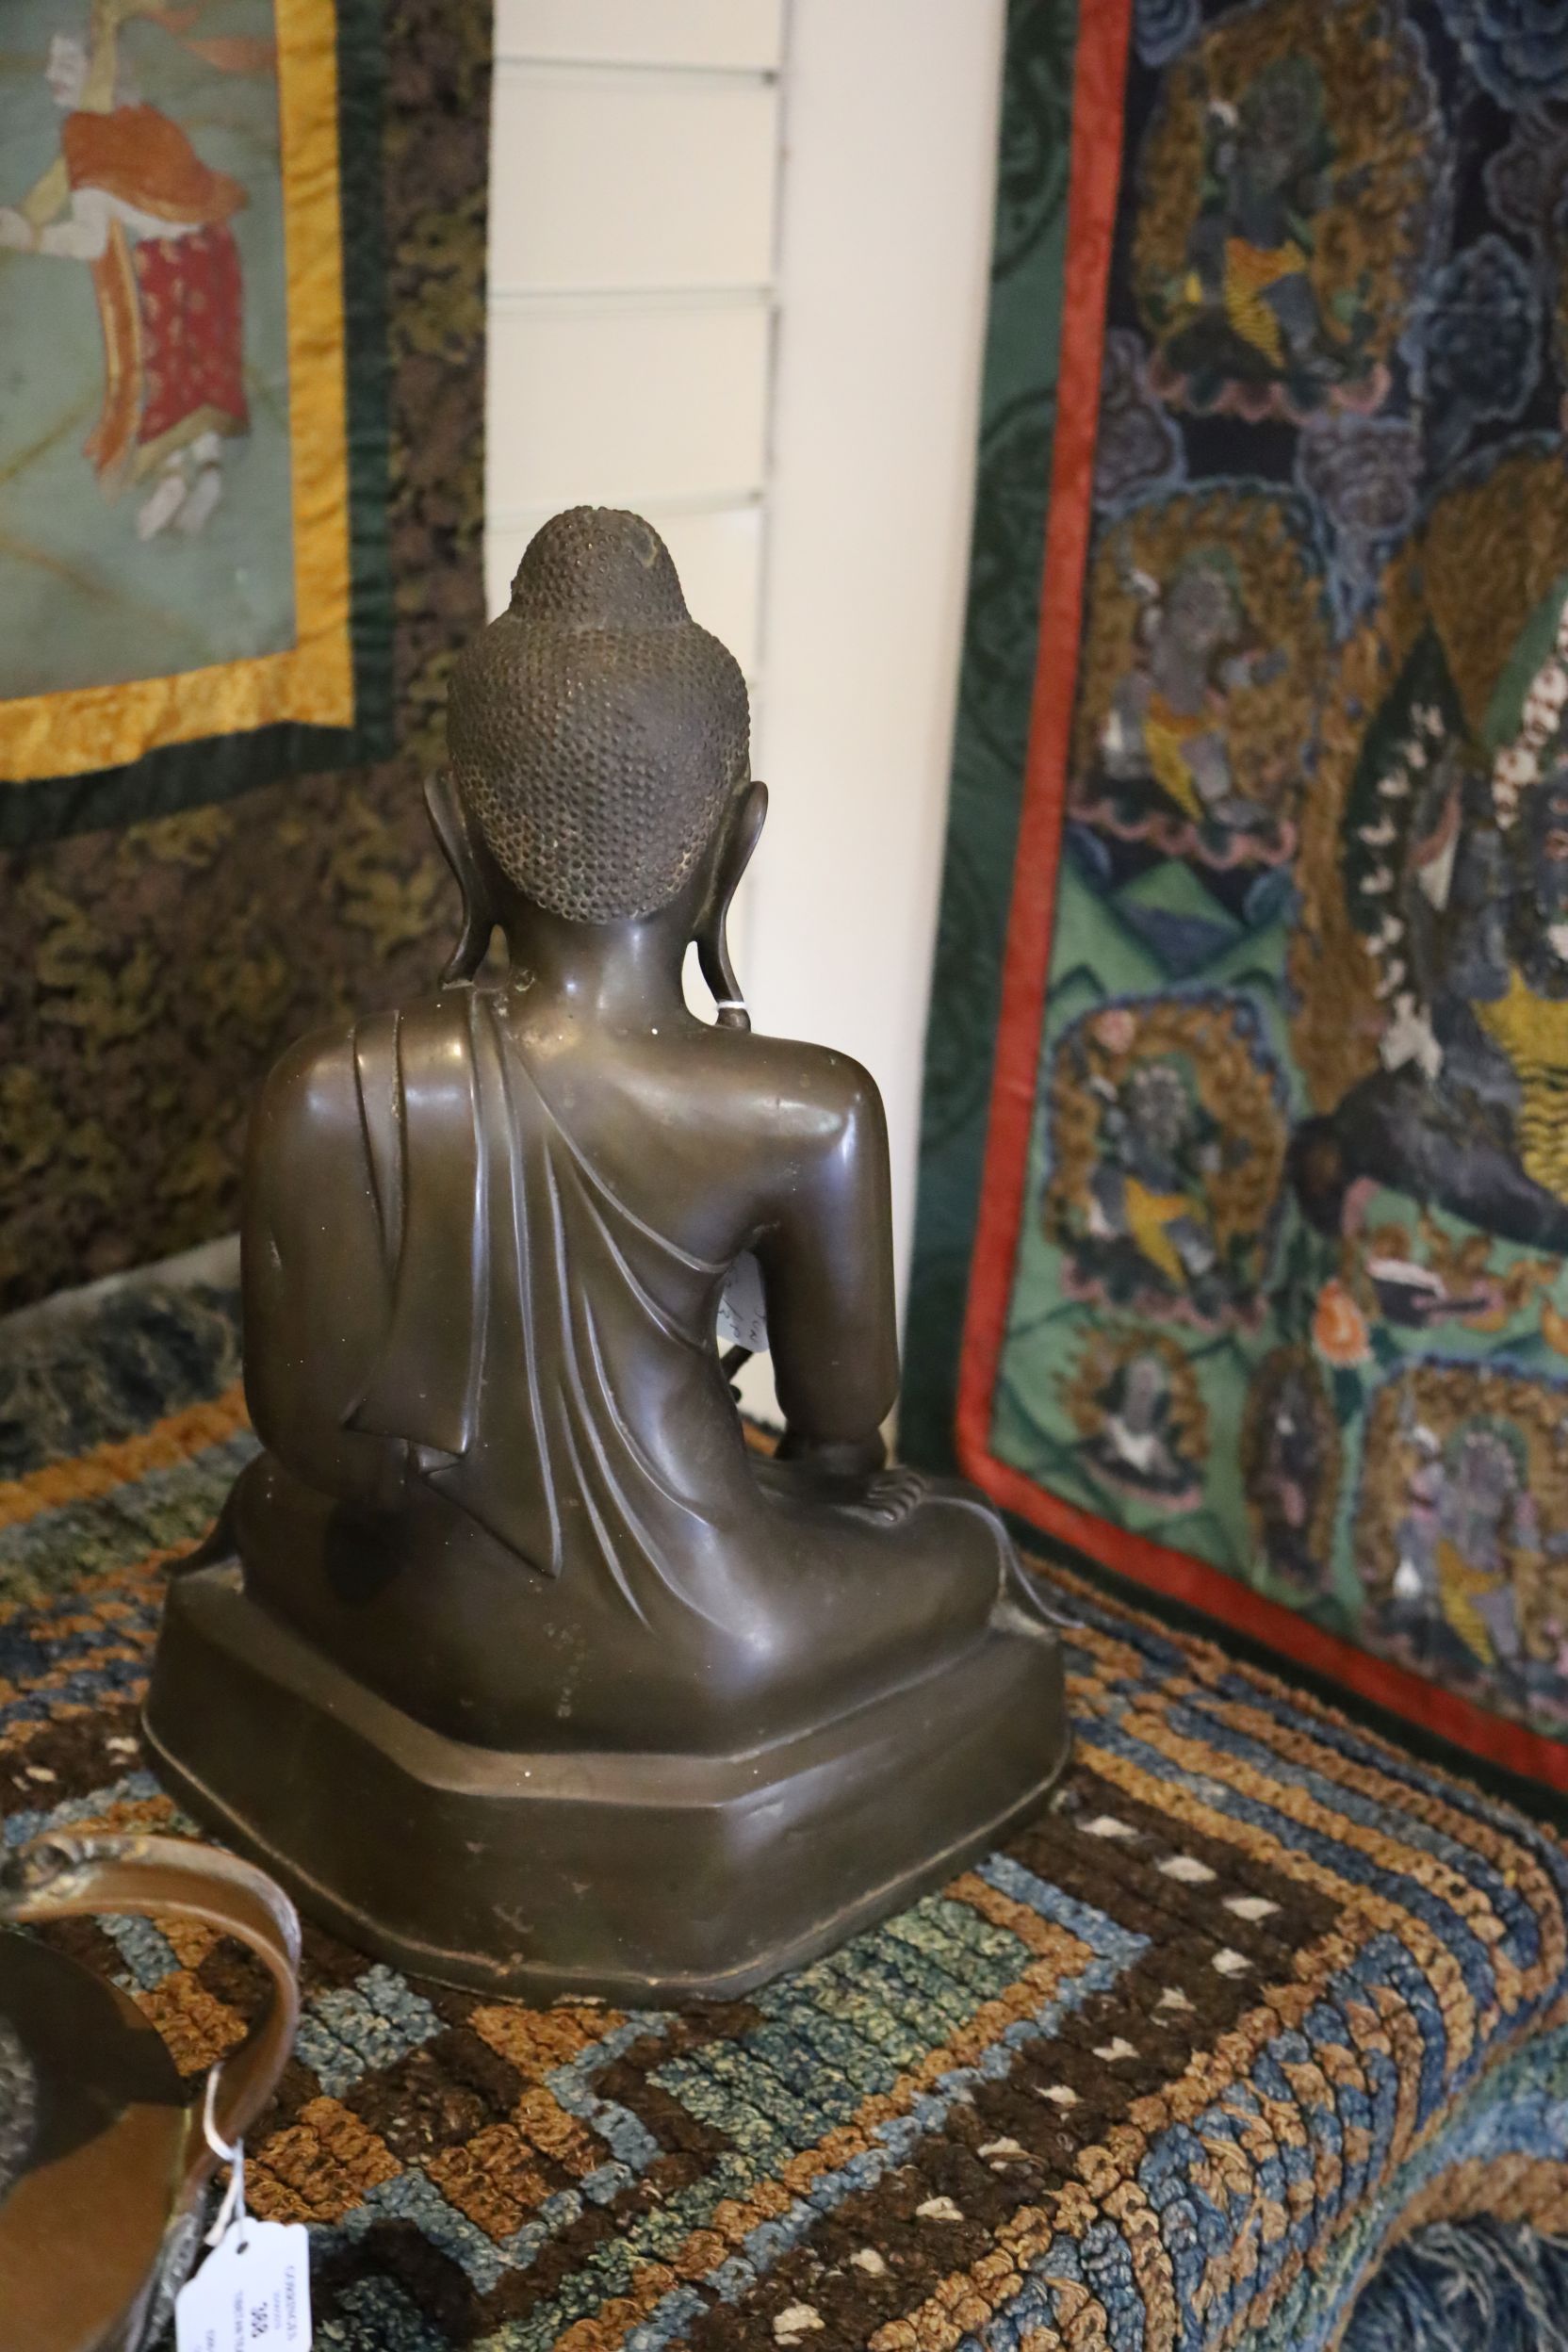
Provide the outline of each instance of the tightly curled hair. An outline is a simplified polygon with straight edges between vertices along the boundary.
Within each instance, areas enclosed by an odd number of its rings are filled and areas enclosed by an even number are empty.
[[[694,869],[748,761],[748,703],[740,666],[719,642],[691,620],[669,552],[645,520],[616,510],[578,508],[554,516],[531,541],[514,579],[510,608],[467,646],[455,665],[449,700],[448,741],[452,777],[499,868],[529,900],[567,918],[596,923],[652,913],[674,898]]]

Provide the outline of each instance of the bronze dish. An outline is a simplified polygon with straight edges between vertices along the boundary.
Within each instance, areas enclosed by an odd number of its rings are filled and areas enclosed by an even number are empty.
[[[220,2066],[210,2118],[222,2144],[239,2140],[271,2096],[292,2044],[297,2017],[298,1922],[289,1901],[256,1869],[207,1847],[166,1838],[64,1835],[41,1839],[0,1865],[0,2341],[5,2352],[139,2352],[162,2328],[198,2250],[208,2182],[219,2161],[204,2134],[203,2100],[192,2102],[159,2035],[124,1992],[17,1927],[88,1914],[129,1914],[194,1920],[243,1941],[270,1977],[270,2001],[243,2044]]]

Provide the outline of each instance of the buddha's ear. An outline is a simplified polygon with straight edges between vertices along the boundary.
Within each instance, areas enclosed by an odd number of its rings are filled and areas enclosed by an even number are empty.
[[[727,923],[732,901],[760,839],[766,818],[769,795],[765,784],[753,780],[736,794],[718,847],[710,896],[694,938],[703,979],[717,1005],[719,1025],[749,1029],[750,1023],[728,949]]]
[[[463,927],[459,940],[441,975],[443,985],[472,980],[484,961],[498,917],[488,855],[449,771],[442,770],[428,780],[425,790],[425,807],[438,843],[457,883],[462,899]]]

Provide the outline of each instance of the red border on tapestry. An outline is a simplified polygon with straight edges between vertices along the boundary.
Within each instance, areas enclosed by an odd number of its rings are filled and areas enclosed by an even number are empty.
[[[1124,99],[1133,0],[1094,0],[1081,8],[1075,64],[1056,424],[1048,511],[1037,654],[983,1179],[963,1339],[956,1435],[960,1464],[998,1504],[1119,1573],[1216,1619],[1490,1762],[1568,1791],[1568,1747],[1491,1713],[1426,1678],[1364,1652],[1192,1556],[1121,1528],[1069,1504],[989,1452],[992,1407],[1023,1210],[1045,1004],[1089,536],[1107,286],[1120,180]]]

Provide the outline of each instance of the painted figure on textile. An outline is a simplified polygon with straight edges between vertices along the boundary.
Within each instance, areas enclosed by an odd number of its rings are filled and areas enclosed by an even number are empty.
[[[1172,1055],[1133,1067],[1119,1086],[1105,1085],[1099,1156],[1088,1182],[1087,1232],[1106,1261],[1106,1283],[1112,1297],[1154,1275],[1173,1291],[1189,1295],[1200,1312],[1214,1311],[1220,1302],[1217,1273],[1219,1253],[1206,1195],[1209,1180],[1223,1168],[1227,1146],[1222,1127],[1202,1103],[1189,1062]],[[1245,1155],[1245,1142],[1232,1147]]]
[[[1054,1170],[1044,1200],[1045,1228],[1069,1252],[1076,1285],[1113,1303],[1210,1326],[1251,1310],[1263,1267],[1274,1186],[1283,1155],[1284,1131],[1271,1074],[1263,1069],[1241,1014],[1202,1002],[1154,1000],[1142,1005],[1110,1008],[1074,1026],[1062,1040],[1051,1090]]]
[[[1363,172],[1333,184],[1333,150],[1321,75],[1309,58],[1295,55],[1275,59],[1247,88],[1236,105],[1216,98],[1207,111],[1203,180],[1181,272],[1149,292],[1150,308],[1163,327],[1162,347],[1167,368],[1190,383],[1195,405],[1206,406],[1231,380],[1282,384],[1295,406],[1311,409],[1334,389],[1364,380],[1367,317],[1362,288],[1349,289],[1331,323],[1320,305],[1309,268],[1315,220],[1332,196],[1350,201],[1366,181]]]
[[[1555,1252],[1568,1250],[1568,593],[1554,586],[1544,607],[1527,615],[1523,675],[1514,647],[1491,704],[1492,752],[1467,721],[1434,630],[1426,631],[1370,729],[1345,801],[1337,879],[1375,1020],[1378,1066],[1348,1085],[1331,1112],[1298,1132],[1293,1158],[1302,1207],[1327,1232],[1354,1220],[1357,1185],[1370,1179],[1446,1209],[1499,1239]]]
[[[1080,1434],[1082,1455],[1093,1476],[1127,1495],[1174,1513],[1194,1509],[1201,1496],[1201,1464],[1208,1444],[1208,1418],[1192,1370],[1180,1348],[1164,1334],[1141,1333],[1119,1337],[1092,1333],[1067,1390],[1068,1409]]]
[[[61,114],[60,155],[18,208],[0,208],[0,246],[89,265],[99,311],[105,360],[104,403],[85,450],[110,497],[126,482],[154,482],[137,515],[138,533],[146,540],[174,523],[190,534],[205,527],[222,494],[222,441],[249,429],[243,362],[243,288],[231,221],[248,199],[237,179],[204,163],[184,129],[158,109],[136,99],[119,72],[118,29],[129,15],[147,17],[176,32],[196,11],[161,9],[147,0],[97,0],[90,45],[69,34],[56,33],[47,55],[47,87]],[[254,43],[231,41],[206,45],[212,61],[253,66],[260,61]]]
[[[1191,974],[1277,917],[1289,894],[1298,801],[1310,774],[1327,639],[1322,578],[1295,502],[1273,494],[1228,488],[1198,498],[1183,490],[1156,497],[1121,514],[1103,533],[1094,558],[1071,762],[1068,839],[1084,877],[1173,976]]]
[[[1505,1423],[1499,1426],[1479,1418],[1463,1425],[1433,1463],[1437,1499],[1433,1530],[1437,1593],[1443,1617],[1472,1656],[1490,1667],[1501,1663],[1517,1668],[1522,1636],[1515,1586],[1518,1568],[1540,1549],[1540,1533],[1535,1508],[1527,1488],[1527,1462],[1522,1437]]]
[[[1250,1392],[1241,1440],[1241,1467],[1255,1538],[1267,1569],[1300,1595],[1326,1590],[1330,1572],[1330,1549],[1339,1487],[1340,1433],[1323,1379],[1308,1350],[1286,1347],[1273,1351],[1261,1366]]]
[[[1363,1568],[1381,1644],[1429,1670],[1513,1691],[1516,1700],[1568,1719],[1568,1392],[1548,1383],[1468,1365],[1427,1364],[1380,1391],[1374,1401],[1358,1524]]]
[[[1277,833],[1277,823],[1268,809],[1248,796],[1233,764],[1226,727],[1226,704],[1240,688],[1266,683],[1282,671],[1288,659],[1282,648],[1266,649],[1250,633],[1239,572],[1223,547],[1198,547],[1183,556],[1166,590],[1148,573],[1129,569],[1125,584],[1139,605],[1133,662],[1117,684],[1101,736],[1102,774],[1116,798],[1147,807],[1157,794],[1221,848],[1228,833]]]
[[[0,346],[6,352],[6,400],[0,404],[0,600],[10,622],[0,646],[0,716],[8,773],[23,780],[83,760],[74,693],[206,672],[218,731],[243,703],[285,701],[285,715],[336,714],[342,695],[279,671],[220,687],[215,676],[236,663],[306,650],[322,671],[336,606],[334,509],[297,495],[311,481],[343,480],[343,338],[339,280],[318,265],[340,223],[329,25],[302,0],[5,0],[5,34],[12,69],[0,77]],[[141,715],[93,724],[108,766],[175,717],[151,701]],[[286,172],[282,118],[286,102],[304,110]]]
[[[1429,111],[1429,78],[1418,34],[1380,0],[1264,0],[1261,7],[1228,11],[1171,69],[1138,163],[1143,188],[1134,262],[1140,312],[1156,347],[1154,386],[1175,405],[1201,413],[1228,410],[1246,419],[1371,412],[1385,401],[1413,260],[1424,244],[1438,158],[1422,155],[1422,116]]]

